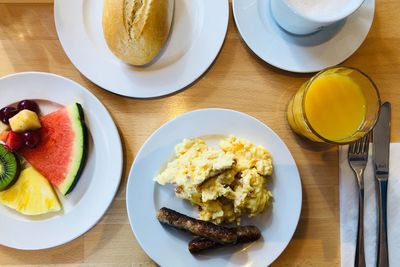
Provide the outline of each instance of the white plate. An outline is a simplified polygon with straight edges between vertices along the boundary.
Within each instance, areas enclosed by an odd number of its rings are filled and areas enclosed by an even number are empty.
[[[102,31],[102,1],[98,0],[73,1],[69,0],[55,0],[54,6],[55,20],[58,36],[67,55],[80,72],[93,82],[105,89],[120,95],[138,98],[148,98],[166,95],[185,88],[199,78],[211,65],[221,49],[227,30],[229,15],[229,5],[228,0],[175,0],[175,14],[170,38],[166,46],[154,63],[145,67],[135,67],[127,65],[114,56],[107,46]]]
[[[270,9],[270,0],[233,0],[233,11],[236,24],[239,31],[242,37],[250,49],[259,57],[266,62],[278,68],[292,72],[305,73],[316,72],[328,67],[336,65],[342,62],[352,55],[360,46],[365,39],[371,27],[374,15],[375,0],[366,0],[359,10],[345,20],[323,29],[317,33],[305,36],[298,36],[290,34],[285,31],[277,25],[272,16]]]
[[[43,114],[53,111],[62,106],[78,102],[82,105],[89,134],[89,147],[86,165],[79,181],[74,190],[66,197],[60,197],[63,205],[63,212],[54,213],[44,216],[31,217],[22,215],[0,204],[0,244],[6,246],[19,249],[30,250],[45,249],[66,243],[82,235],[97,223],[105,213],[112,201],[118,188],[122,172],[122,149],[119,135],[116,127],[111,117],[106,109],[94,95],[78,84],[68,79],[52,74],[46,73],[29,72],[15,74],[0,79],[0,108],[24,99],[37,99]]]
[[[210,266],[265,266],[271,264],[282,252],[290,241],[298,222],[301,209],[302,197],[301,180],[294,160],[285,144],[272,130],[259,121],[245,114],[231,110],[221,109],[204,109],[185,114],[167,123],[157,130],[145,143],[137,155],[130,172],[127,188],[127,207],[129,220],[133,231],[138,241],[147,254],[161,266]],[[268,185],[274,196],[274,201],[270,209],[252,220],[245,220],[244,223],[257,225],[262,232],[262,239],[254,243],[211,251],[200,256],[194,256],[189,253],[187,245],[191,238],[190,234],[184,233],[161,225],[156,218],[156,211],[163,206],[171,208],[193,217],[197,217],[197,211],[186,201],[176,198],[173,186],[160,186],[152,180],[171,158],[174,154],[174,147],[185,138],[203,137],[210,145],[216,145],[218,141],[231,134],[247,139],[268,149],[272,153],[274,164],[274,174]]]

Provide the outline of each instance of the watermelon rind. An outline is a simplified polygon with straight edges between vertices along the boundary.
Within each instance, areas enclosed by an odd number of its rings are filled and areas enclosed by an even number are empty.
[[[72,151],[71,161],[69,165],[68,171],[64,181],[58,186],[59,191],[64,195],[67,195],[72,192],[72,191],[78,182],[80,178],[84,168],[86,162],[88,142],[88,137],[87,128],[84,119],[84,113],[82,107],[79,103],[75,103],[67,107],[67,111],[71,122],[71,126],[75,136]]]

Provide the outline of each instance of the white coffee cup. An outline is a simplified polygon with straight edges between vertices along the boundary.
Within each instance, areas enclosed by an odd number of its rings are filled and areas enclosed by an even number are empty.
[[[346,18],[356,11],[362,4],[365,0],[271,0],[271,11],[275,20],[282,28],[291,33],[299,35],[304,35],[313,33],[327,26]]]

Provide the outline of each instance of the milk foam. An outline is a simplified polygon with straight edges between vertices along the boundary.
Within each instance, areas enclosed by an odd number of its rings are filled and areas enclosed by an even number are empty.
[[[327,19],[337,16],[335,15],[340,15],[346,12],[350,9],[354,9],[360,1],[354,0],[286,0],[287,3],[295,10],[299,13],[304,15],[308,17],[315,18]]]

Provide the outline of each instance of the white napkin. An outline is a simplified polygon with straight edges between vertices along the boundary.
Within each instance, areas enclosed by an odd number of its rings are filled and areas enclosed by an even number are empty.
[[[340,170],[339,174],[340,200],[340,228],[341,250],[341,266],[345,267],[354,265],[357,231],[358,205],[358,187],[356,178],[348,163],[347,155],[348,151],[348,147],[341,147],[339,153],[339,158]],[[400,266],[400,144],[391,144],[390,161],[390,171],[388,189],[388,230],[389,262],[391,267]],[[375,186],[376,186],[373,170],[372,157],[371,155],[372,149],[370,146],[370,154],[364,180],[365,186],[364,221],[366,267],[376,266],[377,250],[377,202]]]

